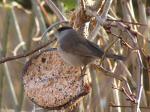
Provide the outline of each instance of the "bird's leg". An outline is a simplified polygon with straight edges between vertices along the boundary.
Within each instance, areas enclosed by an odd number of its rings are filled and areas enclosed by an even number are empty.
[[[79,77],[83,77],[87,74],[85,74],[86,70],[86,65],[84,65],[82,69],[82,67],[80,68],[81,70],[81,76]]]

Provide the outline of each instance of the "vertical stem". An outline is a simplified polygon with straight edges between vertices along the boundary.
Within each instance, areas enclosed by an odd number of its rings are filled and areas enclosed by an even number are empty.
[[[27,50],[26,48],[27,51],[30,50],[32,39],[33,29],[35,28],[33,28],[35,23],[33,14],[31,14],[29,19],[30,19],[28,31],[28,34],[27,39],[28,37],[26,44],[26,46]],[[23,86],[24,88],[23,83],[21,79],[20,84],[21,82],[21,86],[19,98],[18,101],[19,99],[19,105],[21,106],[18,107],[18,111],[22,111],[21,110],[23,104],[24,98],[24,90]]]
[[[46,25],[41,11],[39,6],[38,5],[37,1],[35,0],[31,0],[33,8],[33,11],[35,15],[38,19],[40,25],[40,29],[42,33],[46,30]],[[46,36],[45,39],[43,40],[46,40]]]
[[[119,91],[116,89],[114,89],[113,92],[115,104],[120,105],[121,105],[120,96]],[[117,82],[115,78],[113,81],[114,86],[117,87],[117,85],[118,87]],[[115,66],[112,71],[114,73],[115,70],[117,66],[117,63],[115,63]],[[121,108],[119,106],[117,109],[117,112],[121,112]]]
[[[4,74],[4,69],[2,65],[0,65],[0,110],[2,107],[2,99],[3,97],[2,98],[3,94],[3,86]]]
[[[23,41],[23,37],[21,33],[21,32],[18,21],[17,22],[17,18],[15,14],[14,8],[12,6],[11,11],[11,16],[14,26],[14,27],[16,31],[16,35],[19,40],[20,43],[25,42]],[[24,51],[26,51],[26,46],[24,45],[22,46]]]
[[[147,25],[148,23],[146,15],[146,7],[144,2],[147,2],[144,0],[137,0],[138,4],[139,18],[139,22],[143,24],[146,24]],[[149,31],[149,30],[148,26],[141,26],[139,28],[139,32],[144,35],[145,38],[143,39],[140,38],[140,42],[141,46],[145,47],[148,43],[148,47],[149,46],[149,42],[145,41],[148,39],[150,39],[149,34],[150,36]],[[149,48],[147,49],[145,49],[149,51],[150,54],[150,52]]]
[[[100,104],[100,100],[98,99],[101,99],[99,91],[101,90],[99,90],[100,88],[98,82],[98,77],[97,79],[96,72],[91,68],[93,67],[89,67],[89,71],[91,75],[92,85],[92,94],[91,98],[92,96],[91,103],[90,109],[91,107],[93,111],[99,112],[101,110],[99,105],[98,107],[97,104]]]
[[[16,94],[15,95],[15,90],[10,76],[10,72],[8,66],[8,64],[6,63],[4,63],[5,72],[8,83],[9,87],[10,87],[11,93],[12,94],[15,107],[16,111],[17,111],[18,106],[18,102]]]
[[[63,16],[63,15],[53,2],[50,0],[45,0],[48,5],[55,14],[56,14],[60,21],[67,20],[65,16]]]
[[[111,6],[113,0],[106,0],[103,10],[101,16],[103,18],[107,18],[108,12]]]
[[[9,27],[10,21],[9,22],[10,16],[10,7],[7,7],[5,4],[3,8],[6,9],[6,15],[4,21],[5,19],[3,26],[4,26],[3,29],[3,33],[2,42],[0,44],[2,44],[2,46],[0,46],[0,57],[5,57],[7,50],[8,36]],[[0,65],[0,108],[1,110],[2,103],[2,99],[3,85],[4,75],[5,77],[4,69],[3,65]]]
[[[31,14],[29,19],[30,19],[28,31],[28,37],[27,35],[28,38],[26,44],[27,50],[30,50],[31,45],[32,41],[33,32],[35,24],[34,17],[34,16],[35,15]]]
[[[11,17],[14,27],[16,31],[16,35],[19,41],[19,43],[20,43],[24,42],[23,37],[21,33],[21,29],[20,31],[21,27],[20,29],[19,25],[14,9],[14,8],[12,5],[11,12]],[[21,88],[19,98],[20,98],[18,102],[20,102],[17,104],[19,104],[16,109],[17,112],[21,111],[22,106],[24,98],[23,86],[22,82],[20,82],[21,84]],[[24,52],[28,49],[27,48],[24,44],[22,47],[22,48]],[[5,65],[6,70],[10,71],[9,70],[8,67],[9,66]],[[11,75],[7,73],[8,74],[8,77],[7,75],[9,82],[10,80],[9,81],[10,76],[9,75]]]
[[[128,1],[124,0],[121,0],[122,9],[123,15],[123,20],[130,22],[131,22],[131,18],[127,8],[128,5],[127,4]]]

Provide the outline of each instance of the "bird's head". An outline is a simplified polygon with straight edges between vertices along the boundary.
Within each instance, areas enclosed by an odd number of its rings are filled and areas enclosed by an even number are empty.
[[[70,33],[69,32],[73,30],[73,28],[68,26],[63,26],[65,27],[61,27],[57,29],[56,34],[56,38],[59,40],[66,35]]]

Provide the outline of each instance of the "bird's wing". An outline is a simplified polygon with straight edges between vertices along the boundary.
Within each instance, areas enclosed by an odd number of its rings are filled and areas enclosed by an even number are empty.
[[[104,51],[96,44],[88,40],[86,40],[88,45],[91,50],[92,50],[93,54],[94,55],[98,57],[102,57],[104,53]]]
[[[64,40],[61,46],[62,49],[67,52],[70,53],[77,55],[83,56],[94,57],[101,57],[103,55],[103,51],[99,48],[99,46],[94,43],[89,41],[89,40],[86,39],[81,37],[79,34],[73,32],[71,32],[75,34],[70,38],[66,38],[66,40]]]

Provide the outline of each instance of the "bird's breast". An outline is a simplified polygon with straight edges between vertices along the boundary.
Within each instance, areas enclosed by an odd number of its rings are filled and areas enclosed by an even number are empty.
[[[92,61],[94,60],[90,57],[85,57],[73,54],[63,51],[61,48],[58,48],[58,51],[60,56],[64,61],[70,65],[75,66],[82,66],[86,65]]]

